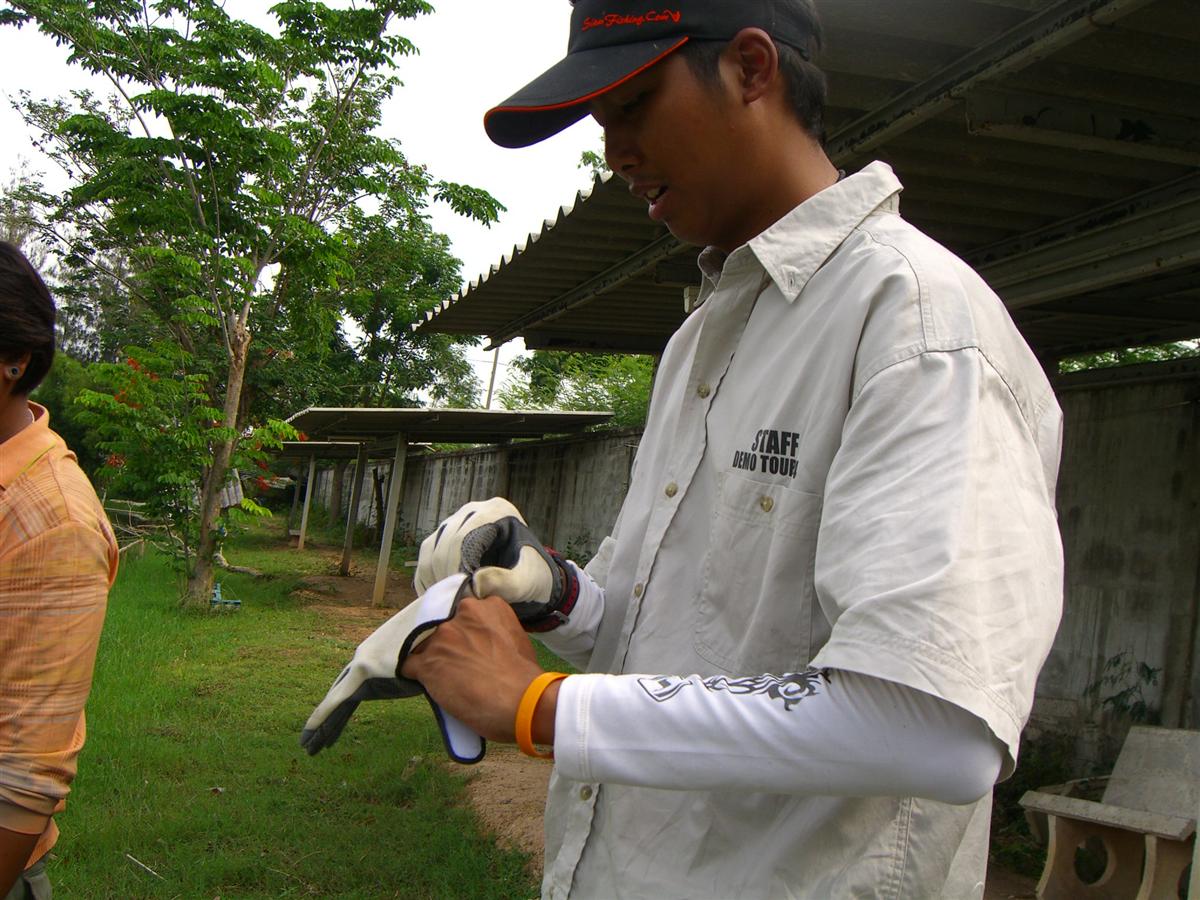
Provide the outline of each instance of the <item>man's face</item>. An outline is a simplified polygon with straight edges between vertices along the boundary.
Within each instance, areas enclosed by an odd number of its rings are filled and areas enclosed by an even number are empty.
[[[590,102],[593,116],[604,129],[606,158],[610,168],[630,185],[631,193],[646,201],[650,218],[665,225],[679,240],[698,245],[714,245],[728,252],[755,236],[752,192],[748,190],[750,176],[739,160],[737,133],[732,117],[740,111],[726,80],[714,85],[698,79],[685,59],[676,52],[645,72]]]

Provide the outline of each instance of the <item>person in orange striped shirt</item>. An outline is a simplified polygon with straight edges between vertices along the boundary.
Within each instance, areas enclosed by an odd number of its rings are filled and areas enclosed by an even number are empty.
[[[62,439],[49,428],[49,412],[27,398],[49,370],[54,352],[55,305],[46,285],[22,253],[8,242],[0,242],[0,896],[7,900],[44,900],[52,895],[43,860],[59,835],[51,816],[62,809],[85,737],[84,715],[109,589],[117,571],[118,551],[113,532],[93,488]]]

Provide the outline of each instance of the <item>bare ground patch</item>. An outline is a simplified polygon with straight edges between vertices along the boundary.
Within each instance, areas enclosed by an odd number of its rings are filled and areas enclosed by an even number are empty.
[[[473,808],[487,831],[493,834],[500,845],[531,854],[531,867],[540,878],[543,860],[543,810],[551,768],[550,763],[523,756],[516,747],[491,744],[483,761],[471,767],[471,779],[467,786],[467,794]]]

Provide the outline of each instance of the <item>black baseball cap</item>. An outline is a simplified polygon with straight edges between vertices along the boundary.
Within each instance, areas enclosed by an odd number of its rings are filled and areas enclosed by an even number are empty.
[[[485,115],[484,128],[493,142],[504,147],[525,147],[553,135],[589,114],[588,101],[631,79],[692,40],[729,40],[746,27],[760,27],[776,40],[798,49],[807,59],[813,38],[814,18],[811,5],[803,0],[676,0],[662,7],[653,0],[578,0],[574,5],[566,57]]]

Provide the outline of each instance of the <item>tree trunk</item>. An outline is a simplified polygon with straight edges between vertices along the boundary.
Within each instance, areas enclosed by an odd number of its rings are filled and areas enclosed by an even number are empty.
[[[222,421],[221,425],[235,435],[222,441],[215,448],[214,459],[202,484],[198,545],[192,568],[181,603],[186,606],[206,606],[211,596],[214,578],[214,555],[217,548],[216,524],[221,511],[218,506],[221,489],[225,483],[236,444],[237,423],[248,352],[251,337],[245,322],[235,319],[230,324],[230,346],[231,352]]]

